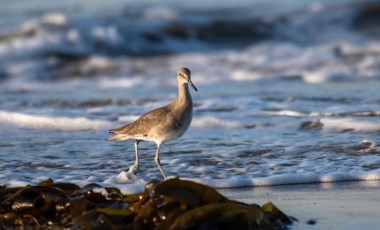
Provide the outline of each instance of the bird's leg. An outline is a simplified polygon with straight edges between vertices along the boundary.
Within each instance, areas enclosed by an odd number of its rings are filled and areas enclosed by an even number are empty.
[[[160,163],[159,157],[159,153],[160,147],[161,144],[157,144],[157,148],[155,157],[155,161],[161,173],[164,178],[165,181],[166,177],[166,176],[164,172]]]
[[[133,171],[134,175],[135,173],[136,175],[139,170],[139,164],[138,149],[138,145],[140,141],[141,140],[135,140],[135,159]]]

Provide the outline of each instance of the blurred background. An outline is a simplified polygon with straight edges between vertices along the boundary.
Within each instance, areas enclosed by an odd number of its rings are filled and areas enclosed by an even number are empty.
[[[192,70],[192,79],[200,92],[192,92],[195,105],[193,123],[187,134],[178,141],[167,143],[162,149],[162,162],[167,174],[193,178],[220,179],[265,178],[267,183],[293,183],[291,175],[311,175],[302,182],[318,181],[323,175],[332,180],[357,179],[366,175],[379,175],[380,161],[379,135],[380,125],[380,2],[361,0],[293,0],[289,1],[253,0],[219,1],[215,0],[193,1],[114,0],[106,1],[67,0],[58,2],[46,0],[26,1],[0,0],[0,180],[1,184],[21,184],[35,182],[48,177],[58,180],[82,183],[115,183],[115,177],[134,163],[133,143],[107,142],[108,130],[132,121],[144,112],[165,104],[177,96],[175,76],[178,68],[184,66]],[[154,144],[142,144],[142,181],[160,176],[153,162]],[[282,180],[270,180],[279,175]]]

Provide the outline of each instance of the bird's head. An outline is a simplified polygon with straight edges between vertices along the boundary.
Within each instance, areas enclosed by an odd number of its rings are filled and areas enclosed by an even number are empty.
[[[189,84],[195,91],[198,91],[194,84],[192,83],[191,78],[191,74],[190,70],[184,67],[178,70],[177,78],[178,82],[185,84]]]

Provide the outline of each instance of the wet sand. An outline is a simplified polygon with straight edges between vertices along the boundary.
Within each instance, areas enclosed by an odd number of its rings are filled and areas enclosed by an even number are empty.
[[[347,230],[362,229],[371,230],[379,229],[380,223],[380,181],[366,181],[362,182],[344,182],[315,184],[279,186],[252,188],[230,189],[218,190],[229,198],[248,203],[256,203],[261,205],[270,200],[285,213],[298,219],[298,223],[294,224],[291,229],[322,229]]]

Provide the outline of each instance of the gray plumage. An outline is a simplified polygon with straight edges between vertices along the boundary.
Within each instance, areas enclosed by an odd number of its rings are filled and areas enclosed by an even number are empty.
[[[177,139],[183,135],[190,126],[192,119],[193,104],[188,85],[190,85],[196,92],[197,90],[191,80],[191,73],[189,69],[185,68],[180,68],[177,75],[178,93],[178,99],[165,106],[148,112],[144,114],[135,121],[119,128],[111,129],[110,133],[116,134],[108,139],[109,141],[116,140],[124,140],[135,139],[135,150],[136,158],[134,166],[134,173],[138,172],[139,165],[138,156],[138,145],[141,140],[156,142],[157,147],[155,161],[163,177],[167,178],[162,168],[158,157],[160,148],[162,144],[168,141]]]

